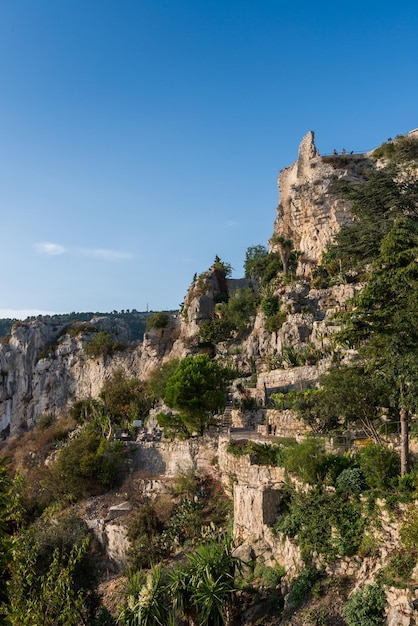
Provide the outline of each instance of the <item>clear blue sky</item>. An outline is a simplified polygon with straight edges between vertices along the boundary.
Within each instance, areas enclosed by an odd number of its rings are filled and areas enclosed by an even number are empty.
[[[235,278],[242,276],[246,248],[266,243],[272,232],[278,198],[276,183],[279,170],[295,161],[300,140],[311,129],[322,154],[337,149],[365,151],[418,126],[418,5],[417,0],[391,3],[364,0],[351,3],[263,0],[0,0],[0,193],[2,261],[0,315],[21,317],[33,312],[110,311],[116,309],[158,310],[178,308],[195,274],[208,270],[216,255],[233,266]]]

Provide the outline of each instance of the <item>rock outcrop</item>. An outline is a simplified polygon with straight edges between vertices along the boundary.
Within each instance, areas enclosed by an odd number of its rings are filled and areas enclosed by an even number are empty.
[[[350,203],[342,198],[335,190],[335,183],[340,180],[357,181],[361,182],[365,171],[374,166],[368,155],[337,155],[320,157],[314,142],[314,134],[311,130],[301,141],[297,162],[279,172],[278,185],[280,198],[274,228],[274,234],[279,234],[293,241],[294,248],[303,254],[298,269],[300,275],[308,275],[312,266],[318,262],[327,244],[331,241],[342,225],[351,222]],[[270,244],[271,249],[275,249],[274,244]]]
[[[31,322],[17,323],[14,327],[8,341],[0,344],[0,431],[18,432],[22,428],[29,428],[35,425],[43,414],[51,414],[59,416],[65,413],[69,405],[79,399],[98,396],[104,381],[117,369],[121,368],[125,371],[139,371],[137,356],[134,350],[127,350],[112,357],[87,358],[83,350],[91,333],[100,330],[108,332],[121,341],[127,338],[127,330],[120,321],[113,322],[108,318],[95,318],[87,325],[76,325],[71,333],[53,318],[44,317]]]
[[[226,278],[216,261],[211,269],[195,278],[186,295],[182,309],[176,317],[171,315],[165,328],[153,328],[146,333],[142,344],[132,345],[110,357],[86,358],[84,349],[89,338],[88,329],[81,329],[79,333],[69,333],[53,318],[44,318],[15,325],[11,337],[0,345],[0,431],[18,432],[22,428],[34,426],[43,413],[63,414],[74,401],[98,395],[106,379],[118,368],[144,381],[151,371],[170,359],[180,358],[199,352],[199,327],[203,322],[213,319],[216,312],[216,303],[224,301],[233,290],[251,285],[257,291],[257,284],[248,279],[232,280]],[[333,184],[339,179],[361,181],[363,168],[370,167],[371,160],[363,155],[320,157],[315,146],[313,133],[309,132],[302,141],[297,162],[282,171],[279,177],[280,201],[273,231],[291,239],[304,256],[299,265],[299,275],[308,274],[313,263],[317,262],[324,248],[344,222],[350,221],[349,204],[333,191]],[[266,332],[264,314],[259,310],[247,335],[218,348],[219,359],[225,356],[243,371],[250,371],[250,363],[256,363],[260,371],[272,369],[274,360],[288,344],[298,350],[310,343],[323,348],[333,330],[328,324],[328,316],[336,309],[341,308],[346,300],[354,295],[355,286],[342,285],[326,290],[313,290],[302,279],[298,284],[279,287],[277,292],[284,310],[288,311],[287,319],[277,332]],[[120,339],[124,339],[124,330],[117,324],[112,326],[110,319],[92,319],[92,325]]]

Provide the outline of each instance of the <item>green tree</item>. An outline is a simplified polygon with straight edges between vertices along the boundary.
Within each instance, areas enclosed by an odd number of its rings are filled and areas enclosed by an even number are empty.
[[[232,273],[232,267],[229,263],[225,262],[222,261],[218,255],[216,255],[215,258],[212,268],[216,271],[218,271],[225,278],[229,277]]]
[[[190,434],[188,429],[181,414],[176,412],[169,411],[167,412],[159,412],[156,416],[157,421],[159,426],[164,430],[164,434],[166,438],[173,438],[177,436],[181,438],[188,438]]]
[[[416,177],[407,178],[403,172],[401,176],[399,170],[393,163],[385,167],[372,172],[363,184],[348,184],[343,192],[344,196],[352,201],[350,210],[354,219],[351,225],[343,226],[336,236],[336,255],[346,269],[363,267],[378,257],[383,238],[388,234],[397,218],[403,217],[414,220],[418,215],[418,182]]]
[[[113,423],[121,424],[130,422],[135,419],[139,419],[144,417],[148,414],[151,403],[146,391],[146,385],[136,378],[130,378],[121,368],[114,371],[111,377],[105,382],[99,395],[105,405],[106,410],[111,414]]]
[[[126,350],[126,344],[116,339],[111,335],[104,331],[100,331],[95,333],[85,346],[85,354],[90,358],[95,358],[103,356],[105,357],[113,354],[118,351]]]
[[[150,373],[146,382],[146,386],[148,391],[148,395],[155,400],[159,400],[164,398],[166,386],[169,379],[174,373],[179,363],[179,359],[171,359],[171,360],[163,364],[159,367],[155,369]]]
[[[164,312],[157,312],[147,318],[146,323],[146,330],[147,334],[153,328],[159,329],[164,328],[168,325],[169,319],[169,315]]]
[[[252,246],[247,249],[244,263],[245,277],[249,278],[254,277],[259,279],[262,286],[266,286],[267,285],[277,278],[278,273],[283,270],[280,254],[275,252],[269,252],[265,246],[259,245],[256,246]]]
[[[164,400],[167,405],[179,412],[181,418],[189,433],[197,432],[202,434],[210,422],[211,416],[216,412],[222,411],[225,405],[225,399],[228,383],[231,377],[230,371],[211,359],[205,354],[190,356],[183,359],[179,364],[176,370],[167,382]]]
[[[250,246],[247,250],[245,255],[244,268],[246,278],[256,277],[257,278],[261,278],[264,272],[268,255],[268,251],[266,247],[262,245],[255,246]]]
[[[324,432],[344,430],[352,423],[360,422],[367,435],[377,440],[379,439],[373,423],[387,400],[385,396],[385,387],[370,375],[360,363],[352,365],[339,365],[332,367],[320,380],[320,389],[310,390],[297,394],[294,403],[294,407],[299,417],[307,423],[317,431]]]
[[[400,413],[403,443],[402,450],[402,474],[406,473],[408,452],[406,423],[408,414],[418,409],[418,311],[416,304],[418,297],[418,226],[416,221],[406,217],[399,217],[382,241],[379,256],[370,273],[368,283],[354,300],[354,311],[344,314],[345,326],[337,337],[340,341],[360,349],[365,365],[365,370],[369,376],[385,387],[391,407]]]

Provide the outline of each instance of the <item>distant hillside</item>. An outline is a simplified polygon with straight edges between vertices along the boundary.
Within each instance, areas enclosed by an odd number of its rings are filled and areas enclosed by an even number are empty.
[[[52,316],[57,320],[65,324],[77,321],[82,322],[91,320],[95,316],[103,316],[121,319],[128,325],[130,332],[130,341],[142,341],[145,331],[147,318],[154,314],[154,311],[140,312],[135,309],[131,310],[126,310],[107,312],[73,312],[66,314],[59,314]],[[12,326],[19,320],[8,318],[2,318],[0,321],[0,337],[5,337],[10,335]],[[169,314],[176,314],[176,310],[164,311]],[[37,319],[36,316],[28,317],[26,321]],[[37,316],[40,318],[43,316]]]

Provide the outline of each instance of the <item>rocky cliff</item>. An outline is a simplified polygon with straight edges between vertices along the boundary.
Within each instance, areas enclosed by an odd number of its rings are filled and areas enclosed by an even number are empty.
[[[366,154],[359,154],[320,156],[314,142],[314,134],[311,130],[303,139],[300,145],[297,161],[281,171],[278,179],[279,201],[273,234],[279,234],[293,241],[294,247],[303,254],[297,271],[301,275],[308,275],[313,265],[320,260],[323,250],[343,224],[351,223],[350,203],[343,199],[335,190],[335,182],[345,180],[361,182],[366,171],[374,167],[373,161]],[[270,248],[276,247],[272,243]]]
[[[199,327],[204,322],[214,318],[216,304],[235,289],[251,285],[257,291],[257,284],[247,279],[229,280],[215,266],[208,271],[197,276],[187,292],[181,313],[171,317],[164,328],[154,328],[146,333],[142,343],[134,344],[110,357],[87,358],[84,349],[90,338],[88,328],[80,328],[80,332],[69,332],[53,318],[41,318],[32,322],[16,324],[9,339],[0,344],[0,431],[17,432],[22,428],[31,427],[45,413],[60,415],[76,400],[97,396],[104,382],[116,368],[144,380],[152,370],[171,358],[180,358],[199,351]],[[280,285],[276,292],[288,314],[281,328],[274,332],[266,332],[265,317],[260,310],[249,322],[246,334],[217,346],[217,358],[226,359],[249,373],[254,362],[261,371],[274,368],[274,360],[288,344],[298,350],[310,343],[323,348],[332,332],[328,316],[343,305],[346,300],[354,295],[355,286],[339,285],[327,290],[313,289],[303,280],[342,224],[350,221],[349,204],[334,191],[334,183],[340,179],[361,181],[365,169],[372,167],[372,161],[365,155],[321,157],[315,147],[314,136],[311,131],[302,140],[297,161],[279,174],[280,201],[273,231],[293,240],[294,248],[303,253],[297,269],[302,281],[288,286]],[[126,333],[120,324],[104,319],[92,320],[93,330],[101,329],[110,332],[114,337],[123,339]]]
[[[274,293],[286,314],[283,323],[273,332],[266,329],[266,316],[259,307],[249,320],[244,333],[233,332],[228,339],[211,346],[218,359],[233,364],[245,377],[256,371],[258,380],[251,394],[262,405],[267,391],[313,386],[328,366],[335,323],[332,317],[355,293],[359,285],[337,284],[325,289],[313,288],[308,276],[341,226],[351,221],[349,203],[338,196],[335,183],[341,180],[361,182],[366,171],[376,166],[368,155],[345,155],[319,156],[312,132],[302,139],[297,162],[281,172],[279,179],[280,200],[273,232],[290,240],[301,253],[297,281],[274,284]],[[90,323],[65,326],[52,317],[15,325],[9,338],[0,343],[0,429],[4,435],[18,433],[35,425],[43,414],[63,415],[76,400],[98,396],[105,381],[118,369],[143,380],[156,368],[173,358],[181,358],[208,348],[200,343],[199,332],[202,324],[215,319],[219,312],[218,304],[226,301],[234,290],[250,287],[258,293],[258,281],[246,279],[231,281],[215,266],[195,278],[186,295],[182,309],[178,315],[168,317],[166,326],[153,328],[146,333],[142,343],[129,345],[124,324],[105,318],[93,318]],[[255,464],[249,455],[235,457],[227,452],[229,438],[214,434],[185,441],[134,442],[131,446],[131,478],[136,475],[144,493],[157,493],[177,472],[191,467],[216,476],[234,495],[234,534],[248,562],[253,554],[268,565],[284,565],[289,581],[301,569],[301,555],[297,542],[275,532],[273,526],[282,503],[286,478],[284,468]],[[389,561],[390,555],[400,549],[399,526],[405,511],[403,506],[396,510],[397,520],[386,513],[382,502],[376,517],[378,524],[370,530],[378,539],[378,550],[372,555],[348,557],[327,565],[327,574],[355,579],[357,587],[367,584]],[[123,490],[105,497],[116,500],[98,512],[96,497],[83,504],[83,517],[116,564],[124,566],[128,546],[125,517],[132,508]],[[387,624],[413,626],[418,615],[411,609],[415,590],[388,589]],[[276,435],[302,437],[306,434],[291,414],[264,410],[265,423],[254,436],[264,443],[270,426],[278,427]],[[104,331],[127,346],[111,355],[89,356],[86,347],[98,331]],[[290,346],[295,356],[305,355],[302,362],[285,361],[284,355]],[[314,363],[307,348],[316,353]]]

